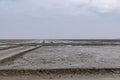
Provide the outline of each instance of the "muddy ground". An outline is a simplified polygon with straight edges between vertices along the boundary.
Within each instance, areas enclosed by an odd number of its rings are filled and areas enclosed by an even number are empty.
[[[86,69],[88,70],[84,69],[85,70],[81,69],[46,69],[44,70],[21,70],[23,71],[19,70],[2,70],[0,73],[0,80],[119,80],[120,78],[120,70],[114,69],[115,70],[105,69],[107,70],[103,69],[100,70],[96,69],[98,70],[93,69],[95,70],[91,69],[92,70]]]
[[[50,40],[45,42],[50,43],[52,42],[52,45],[46,45],[48,46],[43,45],[43,46],[35,50],[28,52],[23,55],[11,60],[9,60],[3,63],[0,63],[0,80],[17,80],[15,79],[22,80],[50,80],[48,79],[57,80],[120,80],[120,41],[111,42],[111,41],[102,42],[102,44],[110,44],[108,45],[95,45],[96,44],[98,43],[101,44],[101,41],[92,41],[93,44],[94,42],[94,45],[76,45],[57,45],[52,46],[53,44],[58,42],[61,43],[70,43],[74,44],[74,41],[68,41],[70,42],[65,41],[61,41],[53,40],[55,41]],[[10,42],[6,42],[10,44],[14,43],[15,44],[22,44],[23,47],[25,42],[25,44],[36,43],[34,44],[38,43],[38,44],[42,42],[41,40],[29,40],[28,42],[23,40],[21,41],[14,41],[10,40]],[[8,54],[12,52],[12,51],[15,52],[17,51],[17,48],[12,48],[8,50],[4,50],[0,51],[0,54],[3,55],[3,53]],[[82,41],[82,44],[90,43],[91,44],[91,41]],[[80,41],[75,41],[75,44],[78,43],[80,43]],[[97,71],[96,72],[96,68],[97,70],[102,69],[104,70]],[[43,69],[46,71],[38,71],[41,70]],[[86,69],[91,69],[90,72]],[[0,47],[4,46],[2,43]],[[109,69],[110,70],[105,70],[103,69]],[[4,44],[5,44],[5,40],[4,42],[3,40]],[[69,71],[69,69],[71,70],[73,71]],[[28,72],[25,71],[29,70],[28,71]],[[110,45],[113,44],[115,45]],[[53,71],[56,70],[55,72]]]
[[[68,45],[66,46],[44,46],[40,48],[25,54],[26,55],[21,56],[16,59],[12,61],[9,61],[5,63],[1,64],[0,69],[4,68],[5,69],[40,69],[47,68],[45,69],[68,68],[120,68],[120,46],[74,46]]]

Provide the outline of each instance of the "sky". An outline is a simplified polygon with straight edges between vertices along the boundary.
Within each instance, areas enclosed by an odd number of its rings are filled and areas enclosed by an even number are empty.
[[[0,0],[0,39],[120,39],[120,0]]]

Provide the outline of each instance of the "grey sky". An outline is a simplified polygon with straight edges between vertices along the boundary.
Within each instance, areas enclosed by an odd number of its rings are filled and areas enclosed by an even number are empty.
[[[40,38],[38,39],[47,38],[56,38],[58,39],[63,38],[75,38],[80,39],[85,38],[83,39],[96,38],[120,38],[120,0],[0,0],[0,38]]]

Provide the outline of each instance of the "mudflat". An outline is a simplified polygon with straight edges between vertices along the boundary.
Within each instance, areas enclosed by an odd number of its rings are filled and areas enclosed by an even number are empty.
[[[45,41],[47,42],[43,44],[42,41],[37,40],[33,40],[23,41],[25,40],[19,41],[13,41],[11,40],[10,42],[8,41],[4,42],[1,43],[1,47],[3,46],[7,46],[9,42],[9,45],[14,45],[17,47],[10,47],[9,49],[1,50],[0,51],[0,57],[4,56],[3,55],[7,56],[7,55],[15,53],[19,51],[20,49],[21,51],[24,50],[26,48],[38,46],[42,46],[33,50],[27,51],[23,54],[16,57],[9,57],[11,58],[5,60],[4,62],[0,63],[0,80],[47,80],[94,80],[120,80],[120,53],[120,41],[101,41],[103,42],[96,40],[98,41],[72,41],[62,40],[64,41],[55,40]]]

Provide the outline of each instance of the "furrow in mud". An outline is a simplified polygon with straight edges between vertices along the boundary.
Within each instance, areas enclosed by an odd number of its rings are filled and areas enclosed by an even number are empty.
[[[0,57],[0,63],[5,63],[5,62],[13,60],[18,57],[28,52],[32,51],[41,47],[42,46],[34,46],[32,47],[26,47],[28,48],[23,47],[19,50],[15,50],[10,53],[9,53],[5,55],[5,54],[1,56]],[[3,54],[2,52],[1,54]]]

